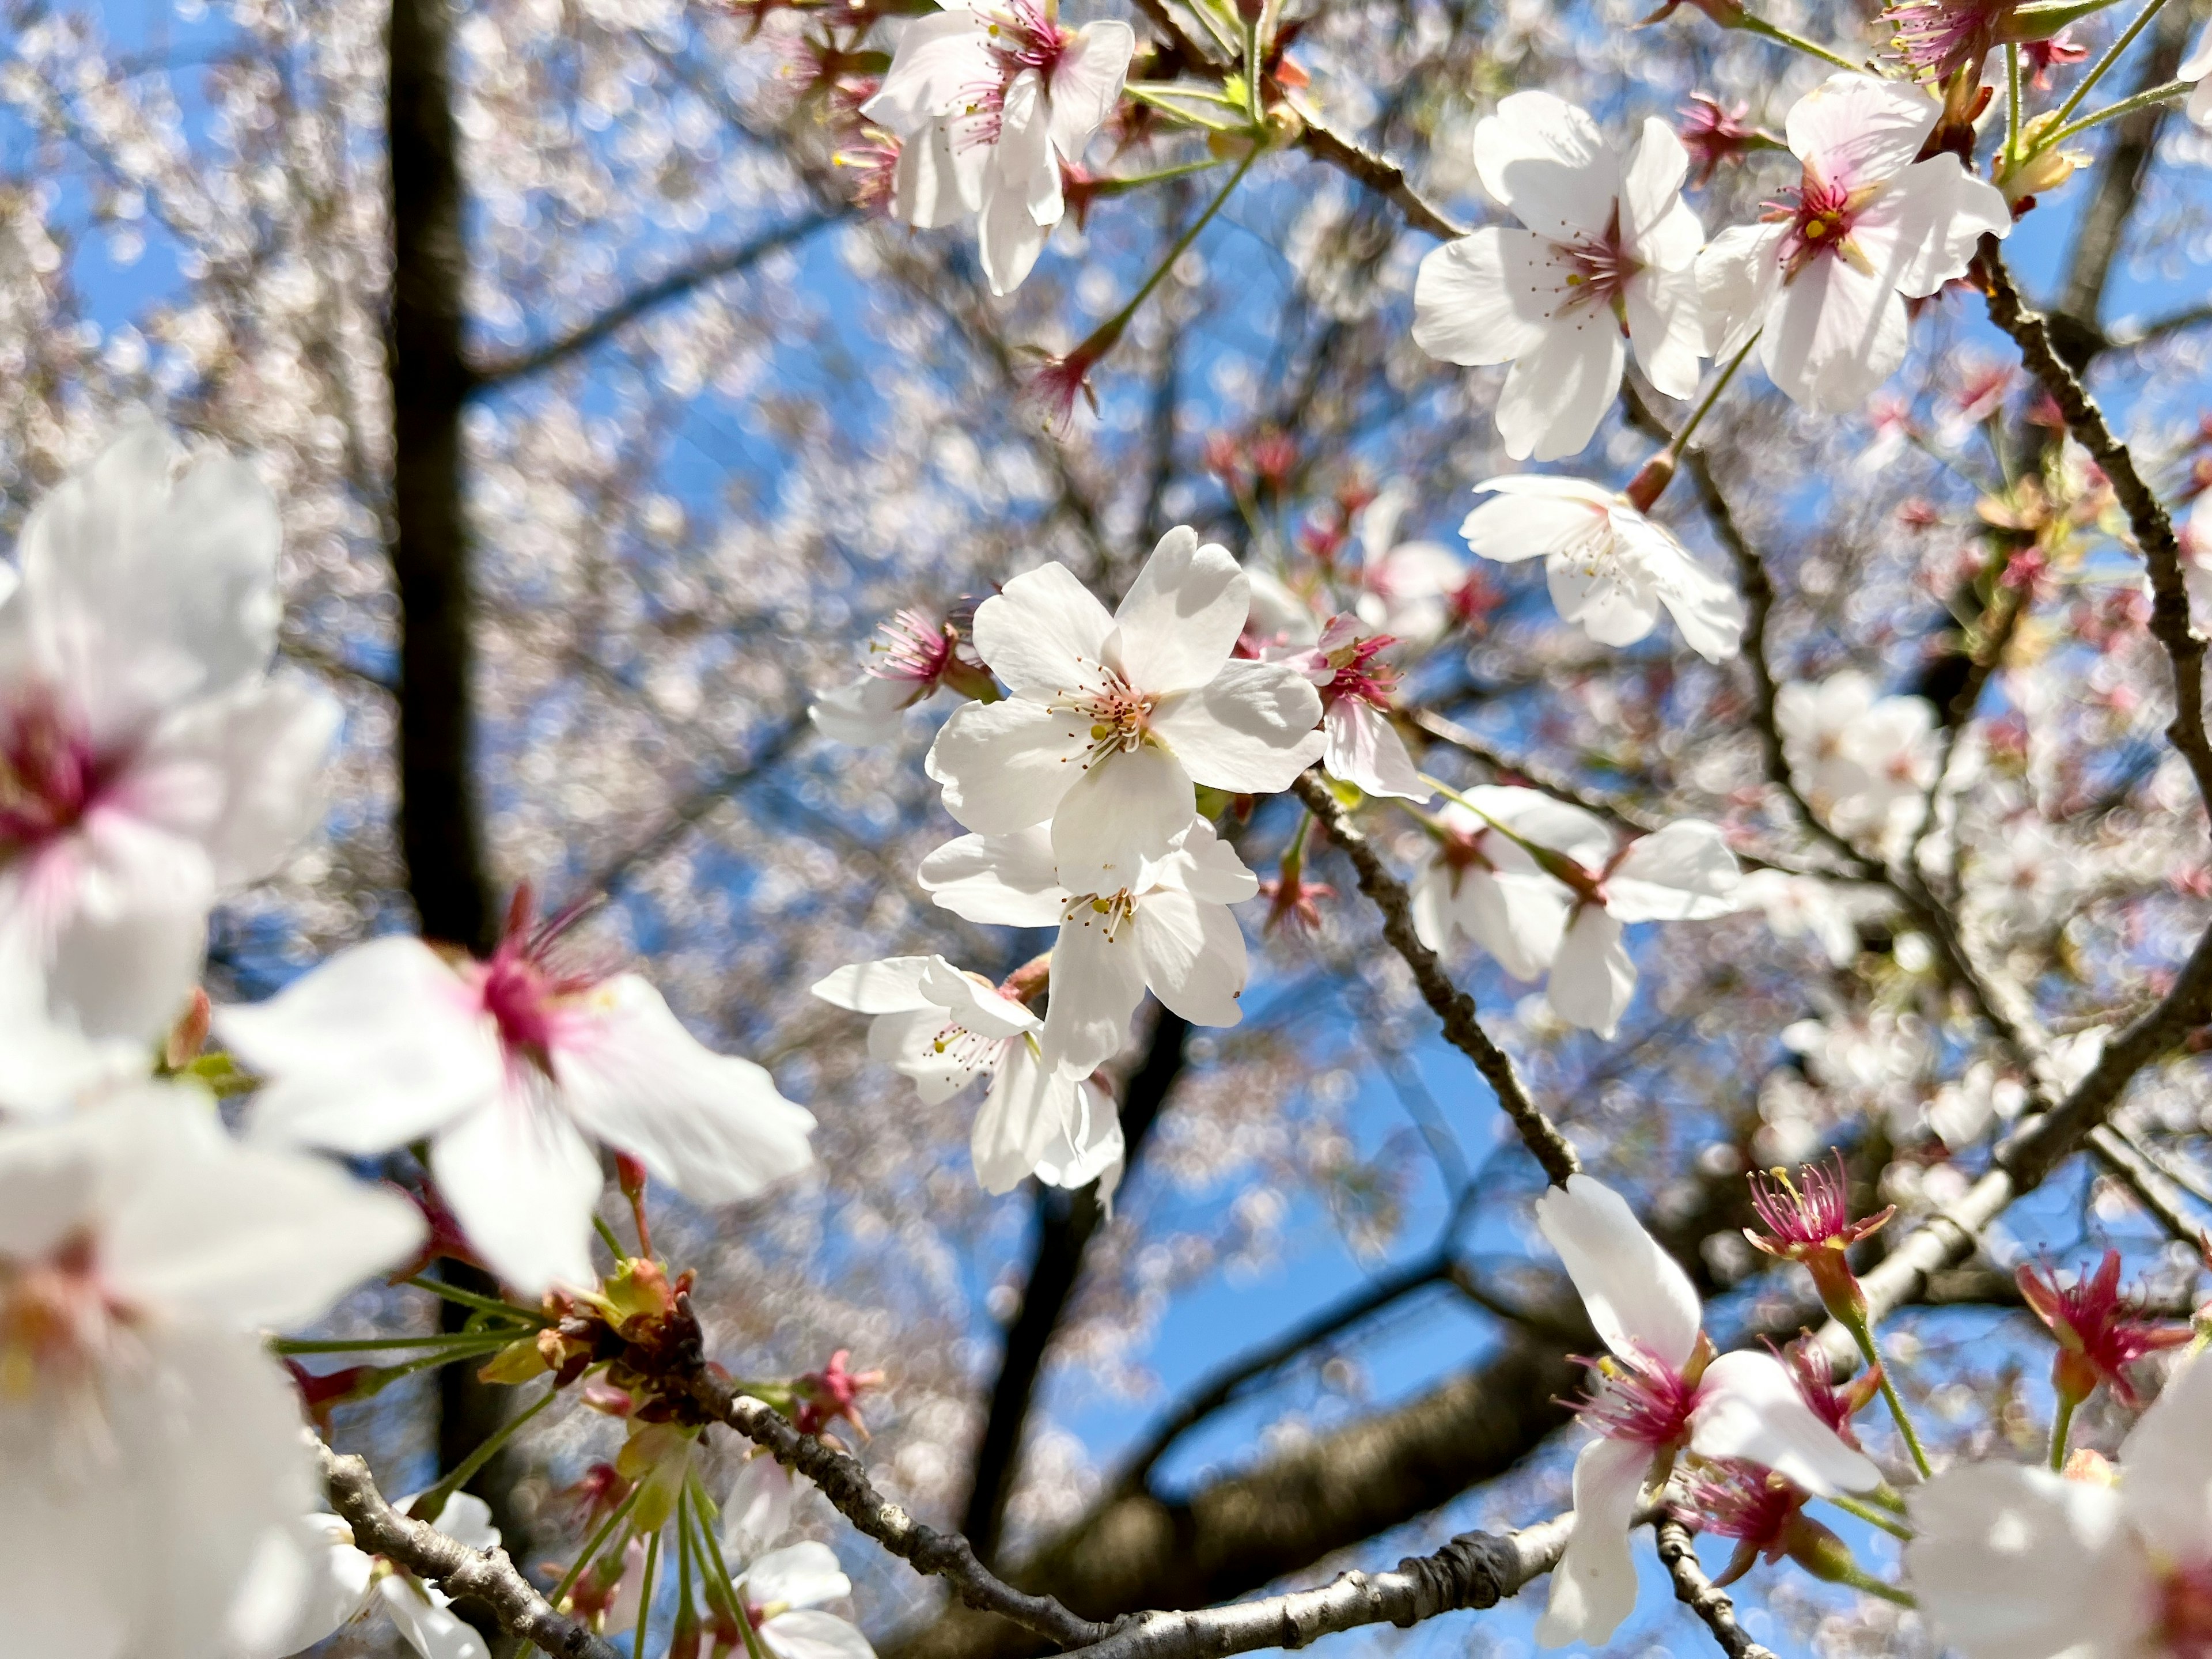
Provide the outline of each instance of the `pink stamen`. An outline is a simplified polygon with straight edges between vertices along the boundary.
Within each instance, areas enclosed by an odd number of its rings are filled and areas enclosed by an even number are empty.
[[[963,146],[997,144],[1001,134],[1006,99],[1015,80],[1024,71],[1036,70],[1048,86],[1060,59],[1073,39],[1073,32],[1059,26],[1036,0],[1005,0],[998,7],[975,9],[988,38],[985,49],[994,71],[993,78],[979,82],[967,90],[965,105],[960,112],[969,124],[957,140]]]
[[[37,846],[73,830],[96,799],[104,781],[99,756],[76,722],[66,717],[52,695],[40,690],[0,718],[0,857]]]
[[[1676,1370],[1641,1349],[1633,1357],[1615,1357],[1595,1362],[1583,1361],[1592,1369],[1592,1393],[1575,1408],[1599,1433],[1607,1438],[1649,1446],[1656,1451],[1680,1445],[1687,1436],[1691,1414],[1698,1401],[1698,1387]]]
[[[1771,222],[1786,222],[1790,226],[1780,252],[1786,280],[1793,280],[1814,258],[1844,249],[1865,198],[1845,186],[1824,180],[1808,163],[1800,185],[1784,190],[1781,199],[1769,204],[1765,218]]]

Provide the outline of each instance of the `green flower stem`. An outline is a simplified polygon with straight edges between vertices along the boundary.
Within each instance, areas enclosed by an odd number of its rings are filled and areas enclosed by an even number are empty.
[[[1095,331],[1092,338],[1105,337],[1118,338],[1119,332],[1162,283],[1184,252],[1191,246],[1242,182],[1261,153],[1257,143],[1239,161],[1237,168],[1223,188],[1171,246],[1156,269],[1115,315]]]
[[[2040,140],[2023,160],[2030,159],[2103,123],[2150,106],[2185,96],[2193,88],[2194,82],[2177,80],[2135,94],[2070,125],[2060,126]]]
[[[1239,133],[1250,131],[1250,124],[1240,104],[1220,94],[1189,88],[1176,88],[1172,94],[1148,90],[1131,84],[1123,89],[1131,96],[1182,121],[1212,132]],[[1237,118],[1228,121],[1212,119],[1170,100],[1176,97],[1201,100],[1235,113]]]
[[[1901,1522],[1881,1507],[1843,1493],[1836,1493],[1826,1500],[1844,1511],[1899,1539],[1909,1540],[1917,1535],[1912,1528]]]
[[[1861,71],[1865,65],[1852,61],[1827,48],[1765,21],[1747,14],[1736,27],[1845,70]]]
[[[2100,80],[2117,64],[2133,42],[2162,9],[2166,0],[2150,0],[2148,4],[2125,28],[2063,101],[2057,112],[2053,125],[2062,127]]]
[[[1883,1364],[1871,1329],[1863,1317],[1852,1325],[1852,1334],[1868,1365],[1880,1368],[1880,1389],[1923,1481],[1932,1477],[1932,1468],[1902,1401],[1896,1391],[1887,1366]]]
[[[648,1540],[641,1575],[640,1599],[633,1650],[633,1659],[644,1659],[648,1633],[655,1577],[662,1535],[657,1530]]]
[[[1668,441],[1665,452],[1678,455],[1683,451],[1699,424],[1715,405],[1759,338],[1760,331],[1755,331],[1720,372],[1704,398],[1693,410],[1683,428]]]
[[[384,1352],[410,1348],[495,1348],[528,1333],[525,1327],[501,1333],[482,1330],[352,1340],[321,1340],[271,1339],[267,1346],[279,1355],[293,1355]]]
[[[2065,1465],[2071,1424],[2079,1402],[2063,1394],[2058,1398],[2057,1409],[2051,1431],[2048,1465],[2053,1471],[2063,1472]]]
[[[1903,1589],[1888,1583],[1853,1565],[1841,1571],[1833,1581],[1906,1608],[1916,1608],[1918,1605],[1916,1598]]]
[[[532,1328],[543,1328],[550,1322],[541,1311],[469,1291],[419,1274],[402,1279],[401,1283],[479,1311],[496,1314],[528,1323]]]
[[[678,1560],[678,1592],[676,1620],[679,1626],[690,1617],[693,1606],[691,1579],[693,1552],[689,1525],[690,1495],[688,1484],[678,1492],[676,1535]]]
[[[1246,87],[1246,109],[1254,125],[1259,126],[1263,119],[1261,95],[1260,77],[1259,20],[1255,17],[1243,22],[1243,30]]]
[[[549,1599],[550,1604],[558,1609],[589,1564],[598,1557],[609,1538],[638,1502],[642,1491],[642,1486],[637,1486],[611,1511],[605,1521],[579,1555]]]
[[[2019,46],[2008,42],[2005,46],[2008,93],[2007,136],[2002,156],[2008,170],[2018,159],[2024,117],[2021,69]]]
[[[449,1473],[411,1502],[409,1510],[413,1517],[433,1522],[448,1497],[459,1488],[489,1461],[507,1441],[553,1401],[559,1390],[555,1386],[526,1408],[515,1414],[489,1436]]]
[[[610,1250],[617,1262],[628,1259],[631,1253],[625,1249],[610,1224],[602,1218],[595,1214],[592,1218],[594,1230]]]

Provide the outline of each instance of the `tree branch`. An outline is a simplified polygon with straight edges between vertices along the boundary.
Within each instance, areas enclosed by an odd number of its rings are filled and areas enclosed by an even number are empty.
[[[1299,140],[1301,147],[1317,159],[1334,167],[1396,205],[1409,225],[1445,241],[1468,235],[1468,228],[1460,226],[1427,202],[1413,187],[1403,168],[1310,117]]]
[[[1752,1639],[1738,1622],[1731,1599],[1706,1577],[1696,1554],[1692,1535],[1680,1522],[1670,1516],[1661,1520],[1656,1528],[1658,1555],[1672,1579],[1676,1599],[1686,1606],[1706,1626],[1719,1646],[1732,1659],[1776,1659],[1771,1651]]]
[[[514,1565],[505,1550],[496,1547],[479,1552],[394,1509],[380,1492],[366,1462],[358,1456],[342,1455],[318,1442],[321,1473],[334,1511],[350,1528],[356,1547],[400,1565],[423,1580],[437,1583],[450,1597],[475,1599],[492,1609],[504,1630],[562,1659],[619,1659],[615,1648],[581,1623],[554,1609]]]
[[[697,258],[635,289],[588,321],[551,341],[502,359],[472,366],[468,374],[471,393],[503,388],[590,349],[646,313],[684,297],[700,287],[745,270],[771,253],[806,238],[817,230],[848,216],[849,209],[837,208],[808,212],[745,243]]]
[[[1578,1158],[1565,1136],[1530,1098],[1510,1060],[1480,1026],[1473,999],[1452,982],[1432,951],[1420,940],[1413,925],[1409,892],[1357,828],[1316,772],[1310,771],[1295,781],[1293,791],[1352,860],[1361,891],[1382,912],[1384,938],[1408,965],[1425,1000],[1443,1022],[1445,1038],[1468,1057],[1490,1085],[1527,1146],[1553,1184],[1562,1185],[1580,1168]]]

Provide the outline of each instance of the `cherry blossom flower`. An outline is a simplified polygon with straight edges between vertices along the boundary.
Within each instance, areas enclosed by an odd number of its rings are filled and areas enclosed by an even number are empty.
[[[2006,1463],[1984,1462],[1951,1468],[1909,1495],[1910,1516],[1918,1535],[1903,1551],[1907,1582],[1946,1642],[1967,1659],[2197,1659],[2212,1642],[2212,1365],[2191,1362],[2177,1373],[2124,1440],[2117,1485]]]
[[[1313,648],[1302,652],[1277,653],[1273,659],[1295,667],[1320,690],[1323,707],[1322,730],[1327,740],[1321,763],[1328,775],[1353,784],[1368,794],[1427,801],[1435,793],[1422,781],[1389,715],[1399,674],[1376,658],[1397,642],[1390,635],[1364,635],[1358,618],[1341,615],[1332,620]]]
[[[1194,817],[1196,782],[1241,793],[1281,792],[1324,750],[1320,696],[1292,667],[1231,658],[1249,614],[1249,583],[1228,551],[1179,526],[1164,537],[1111,616],[1065,566],[1051,562],[1013,579],[976,611],[976,648],[1012,694],[1006,702],[957,708],[928,752],[927,773],[943,786],[945,807],[969,830],[1000,836],[1048,822],[1060,878],[1072,892],[1114,893],[1131,884],[1142,861],[1165,857]]]
[[[592,1285],[591,1216],[604,1184],[594,1141],[635,1156],[657,1180],[703,1205],[738,1202],[808,1165],[812,1115],[782,1098],[763,1068],[703,1048],[641,976],[584,973],[562,960],[566,916],[533,927],[527,888],[518,893],[503,938],[489,962],[441,951],[411,936],[391,935],[342,951],[264,1003],[218,1009],[214,1025],[223,1041],[262,1080],[248,1121],[256,1138],[366,1157],[428,1137],[430,1171],[442,1196],[488,1267],[533,1298],[556,1284]]]
[[[1696,165],[1688,184],[1694,188],[1708,184],[1723,161],[1740,160],[1754,149],[1768,148],[1774,142],[1745,122],[1749,108],[1741,103],[1727,107],[1711,96],[1700,94],[1691,96],[1690,106],[1681,111],[1682,123],[1677,133]]]
[[[941,622],[915,610],[902,611],[878,628],[878,637],[868,645],[872,660],[858,679],[817,695],[807,711],[811,723],[832,740],[856,745],[885,743],[898,735],[904,710],[926,701],[942,686],[963,697],[992,700],[997,695],[988,672],[968,641],[972,630],[972,608],[962,607]]]
[[[875,1659],[872,1646],[851,1621],[823,1610],[825,1604],[848,1598],[853,1589],[831,1549],[823,1542],[805,1540],[774,1548],[763,1547],[788,1528],[788,1505],[779,1513],[775,1509],[726,1510],[720,1547],[734,1601],[762,1645],[777,1659]],[[720,1598],[701,1586],[700,1610],[722,1651],[744,1648],[744,1632],[721,1628],[729,1620]],[[763,1522],[776,1523],[774,1531],[763,1531]]]
[[[2109,1387],[2123,1406],[2140,1409],[2142,1401],[2130,1374],[2132,1367],[2150,1354],[2186,1344],[2192,1335],[2189,1326],[2155,1323],[2143,1317],[2139,1304],[2119,1290],[2122,1259],[2118,1249],[2107,1249],[2096,1272],[2064,1286],[2048,1267],[2041,1274],[2023,1263],[2015,1273],[2024,1299],[2055,1338],[2060,1349],[2053,1368],[2053,1386],[2062,1398],[2077,1403],[2087,1399],[2100,1382]]]
[[[1728,326],[1715,355],[1729,358],[1757,331],[1760,360],[1775,384],[1797,402],[1833,414],[1859,409],[1903,360],[1909,342],[1906,300],[1928,296],[1966,271],[1981,234],[2007,235],[2013,222],[2002,194],[1947,154],[1915,161],[1942,106],[1916,87],[1841,71],[1796,102],[1784,123],[1790,148],[1803,165],[1802,179],[1759,224],[1731,228],[1717,236],[1698,258],[1698,276],[1710,310]]]
[[[1458,599],[1468,585],[1469,573],[1462,559],[1440,543],[1424,539],[1398,541],[1397,528],[1413,498],[1412,487],[1401,478],[1387,484],[1354,516],[1353,531],[1362,548],[1354,611],[1372,632],[1387,635],[1421,649],[1438,641],[1460,617]]]
[[[1620,388],[1626,335],[1652,386],[1672,398],[1695,393],[1706,329],[1694,271],[1703,228],[1680,194],[1690,158],[1663,120],[1647,118],[1637,143],[1626,152],[1608,145],[1587,112],[1546,92],[1514,93],[1475,128],[1474,165],[1484,187],[1527,228],[1486,227],[1425,255],[1416,279],[1414,339],[1431,356],[1467,366],[1511,362],[1495,419],[1510,456],[1545,461],[1577,453],[1588,444]]]
[[[404,1260],[422,1233],[420,1218],[405,1200],[355,1182],[322,1161],[237,1144],[222,1132],[209,1099],[195,1089],[147,1083],[69,1115],[0,1129],[0,1554],[9,1574],[8,1646],[23,1653],[211,1659],[274,1652],[306,1594],[313,1566],[295,1526],[319,1489],[288,1374],[261,1346],[259,1330],[316,1319],[356,1282]]]
[[[1582,480],[1538,474],[1495,477],[1476,485],[1476,492],[1497,496],[1471,511],[1460,529],[1473,551],[1506,564],[1543,556],[1552,599],[1560,616],[1601,645],[1626,646],[1649,635],[1662,605],[1672,615],[1687,644],[1711,662],[1733,657],[1739,650],[1747,611],[1735,588],[1707,570],[1674,535],[1614,493]]]
[[[1059,22],[1054,0],[944,0],[945,10],[912,23],[902,34],[882,86],[862,107],[862,115],[902,139],[893,209],[904,222],[927,229],[977,212],[982,266],[994,295],[1008,294],[1024,281],[1064,211],[1060,161],[1079,164],[1090,139],[1117,105],[1135,42],[1127,23],[1103,19],[1073,30]]]
[[[1769,928],[1780,939],[1811,938],[1834,966],[1849,967],[1860,953],[1860,936],[1850,908],[1832,884],[1819,878],[1771,869],[1746,872],[1735,892],[1741,907],[1763,910]]]
[[[1583,833],[1582,816],[1537,791],[1500,786],[1482,786],[1463,792],[1466,805],[1449,800],[1436,817],[1440,834],[1428,842],[1411,884],[1412,909],[1417,933],[1431,949],[1442,952],[1462,936],[1495,958],[1516,979],[1531,981],[1549,969],[1572,901],[1570,891],[1544,871],[1509,829],[1540,842],[1557,842]]]
[[[1751,1173],[1749,1182],[1753,1210],[1767,1231],[1745,1230],[1745,1237],[1761,1252],[1806,1266],[1830,1315],[1853,1326],[1864,1323],[1866,1301],[1849,1264],[1848,1250],[1885,1224],[1896,1213],[1893,1205],[1857,1221],[1850,1218],[1848,1184],[1841,1152],[1833,1154],[1832,1168],[1814,1164],[1801,1165],[1798,1182],[1793,1183],[1783,1170]]]
[[[318,1542],[311,1592],[277,1652],[292,1655],[313,1645],[380,1606],[408,1646],[424,1659],[489,1659],[489,1650],[479,1632],[452,1611],[450,1600],[438,1586],[423,1582],[398,1564],[370,1555],[356,1547],[350,1529],[336,1516],[316,1513],[301,1518],[302,1538]],[[448,1495],[434,1523],[441,1532],[474,1550],[498,1547],[502,1539],[483,1500],[469,1492]],[[394,1504],[403,1513],[409,1513],[411,1498]]]
[[[2025,45],[2051,41],[2071,20],[2066,9],[2025,4],[2022,0],[1893,0],[1882,15],[1892,27],[1898,56],[1922,79],[1942,88],[1964,70],[1978,76],[1987,54],[1999,44]],[[2074,15],[2093,8],[2075,8]]]
[[[835,1006],[875,1016],[869,1036],[870,1053],[912,1080],[926,1103],[947,1101],[981,1076],[989,1079],[987,1096],[971,1131],[971,1155],[977,1178],[988,1193],[1005,1193],[1048,1164],[1055,1169],[1084,1163],[1081,1152],[1102,1142],[1109,1133],[1118,1149],[1119,1127],[1109,1100],[1102,1111],[1080,1094],[1083,1085],[1043,1058],[1039,1040],[1044,1021],[1012,996],[939,957],[908,957],[842,968],[814,984],[813,994]],[[1080,1133],[1087,1136],[1073,1160],[1053,1158]]]
[[[161,428],[143,421],[125,426],[89,465],[54,489],[29,515],[17,545],[21,579],[0,605],[0,951],[25,953],[56,1015],[91,1036],[149,1043],[168,1027],[199,968],[209,910],[218,898],[269,874],[319,816],[315,783],[340,719],[335,701],[306,684],[267,678],[279,613],[275,577],[282,529],[274,501],[245,463],[215,455],[186,465]]]
[[[1793,777],[1814,811],[1832,828],[1847,836],[1870,832],[1884,842],[1909,832],[1917,822],[1942,752],[1932,706],[1918,696],[1879,696],[1870,678],[1848,669],[1814,684],[1795,681],[1780,688],[1775,715]]]
[[[1255,896],[1258,880],[1203,818],[1193,818],[1173,851],[1145,866],[1131,886],[1107,893],[1074,891],[1060,879],[1048,836],[1041,827],[1006,836],[963,836],[933,852],[921,864],[919,880],[939,905],[974,922],[1025,927],[1059,926],[1049,973],[1050,994],[1040,1035],[1044,1057],[1068,1078],[1085,1077],[1126,1045],[1131,1018],[1148,988],[1164,1005],[1198,1025],[1226,1026],[1238,1024],[1248,966],[1246,943],[1228,906]]]
[[[1743,1459],[1763,1466],[1817,1497],[1874,1488],[1882,1477],[1874,1463],[1841,1441],[1805,1404],[1785,1367],[1770,1353],[1744,1351],[1717,1355],[1701,1329],[1702,1307],[1686,1273],[1644,1229],[1619,1193],[1578,1173],[1538,1199],[1538,1227],[1559,1255],[1612,1358],[1592,1366],[1592,1395],[1580,1407],[1583,1421],[1597,1433],[1577,1456],[1573,1474],[1574,1522],[1536,1637],[1540,1644],[1602,1644],[1634,1608],[1638,1581],[1628,1536],[1647,1479],[1662,1474],[1683,1450],[1707,1459]]]

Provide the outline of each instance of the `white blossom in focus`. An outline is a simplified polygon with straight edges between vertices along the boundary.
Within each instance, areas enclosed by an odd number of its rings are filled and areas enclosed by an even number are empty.
[[[1581,480],[1540,474],[1494,477],[1475,487],[1497,497],[1471,510],[1461,529],[1473,551],[1484,557],[1509,564],[1542,556],[1552,599],[1563,620],[1580,626],[1594,642],[1614,647],[1632,644],[1650,634],[1662,605],[1672,615],[1686,644],[1711,662],[1737,654],[1746,617],[1743,601],[1732,586],[1707,570],[1671,532],[1630,505],[1620,495]]]
[[[1648,118],[1632,150],[1611,148],[1587,112],[1545,91],[1509,94],[1474,130],[1474,161],[1483,187],[1527,228],[1486,227],[1429,252],[1415,283],[1414,339],[1433,357],[1468,366],[1512,362],[1495,415],[1508,453],[1516,459],[1552,460],[1585,448],[1618,392],[1625,362],[1624,335],[1653,386],[1671,398],[1695,393],[1706,332],[1695,269],[1704,231],[1680,195],[1689,155],[1665,121]]]
[[[558,948],[564,918],[535,927],[520,894],[501,944],[487,963],[442,952],[411,936],[391,935],[343,951],[263,1003],[216,1010],[216,1034],[263,1082],[251,1106],[249,1129],[257,1139],[368,1157],[428,1137],[435,1187],[489,1267],[532,1298],[556,1284],[591,1286],[591,1216],[604,1185],[596,1142],[636,1157],[653,1177],[703,1205],[744,1200],[809,1164],[812,1115],[781,1097],[768,1072],[744,1059],[713,1054],[690,1035],[650,984],[635,974],[602,977],[564,967]]]
[[[1685,1272],[1650,1236],[1617,1192],[1580,1173],[1537,1200],[1538,1225],[1563,1261],[1612,1360],[1592,1372],[1591,1396],[1581,1408],[1583,1422],[1597,1432],[1575,1461],[1573,1526],[1535,1634],[1540,1645],[1602,1644],[1635,1607],[1638,1579],[1628,1535],[1647,1478],[1685,1449],[1702,1457],[1743,1459],[1763,1465],[1816,1495],[1873,1489],[1881,1473],[1863,1454],[1847,1445],[1806,1403],[1786,1366],[1770,1352],[1743,1350],[1717,1355],[1702,1331],[1702,1306]]]
[[[2196,1659],[2212,1641],[2212,1366],[2197,1360],[2180,1366],[2120,1446],[2118,1485],[2010,1463],[1989,1462],[1954,1466],[1909,1494],[1910,1516],[1917,1534],[1903,1550],[1907,1582],[1945,1642],[1969,1659]]]
[[[963,636],[972,619],[958,615],[940,622],[915,611],[904,611],[882,623],[868,647],[871,659],[858,678],[816,695],[807,711],[812,726],[836,742],[863,746],[885,743],[898,736],[905,710],[927,701],[942,686],[967,696],[994,696],[988,676]]]
[[[2013,221],[2002,193],[1947,154],[1915,161],[1942,108],[1938,100],[1916,85],[1841,71],[1797,100],[1785,118],[1788,143],[1802,165],[1802,179],[1765,222],[1725,229],[1703,251],[1697,275],[1709,309],[1726,332],[1715,354],[1726,360],[1758,331],[1758,355],[1775,384],[1800,403],[1834,415],[1856,411],[1903,362],[1908,342],[1907,299],[1926,297],[1966,272],[1982,234],[2008,235]]]
[[[1086,1077],[1127,1044],[1130,1021],[1148,988],[1166,1006],[1198,1025],[1226,1026],[1238,1024],[1248,966],[1245,941],[1229,906],[1255,896],[1258,880],[1205,819],[1193,818],[1173,851],[1145,866],[1132,886],[1108,893],[1072,891],[1059,878],[1048,837],[1041,827],[1006,836],[963,836],[932,853],[921,864],[919,881],[939,905],[974,922],[1025,927],[1059,927],[1049,970],[1049,996],[1040,1036],[1045,1059],[1069,1078]]]
[[[424,1231],[415,1206],[314,1158],[236,1144],[220,1127],[211,1100],[190,1087],[143,1083],[70,1115],[0,1128],[0,1547],[9,1650],[93,1659],[221,1659],[273,1653],[296,1615],[313,1570],[296,1523],[319,1490],[296,1393],[259,1334],[316,1319],[362,1279],[404,1261]]]
[[[967,830],[999,836],[1048,822],[1059,875],[1071,891],[1110,893],[1129,885],[1142,862],[1164,858],[1193,820],[1195,782],[1237,793],[1278,793],[1323,751],[1321,697],[1300,674],[1283,664],[1231,659],[1249,613],[1249,581],[1228,550],[1178,526],[1162,538],[1113,615],[1061,564],[1052,562],[1014,578],[976,611],[975,647],[1012,695],[1005,702],[957,708],[928,751],[927,773],[943,786],[945,807]]]
[[[1293,666],[1320,690],[1323,706],[1322,729],[1326,740],[1321,763],[1329,775],[1353,784],[1367,794],[1427,802],[1435,792],[1423,782],[1389,714],[1400,675],[1377,658],[1398,641],[1389,635],[1365,635],[1357,617],[1340,616],[1332,620],[1311,650],[1278,652],[1272,659]]]
[[[1436,817],[1443,836],[1425,842],[1411,884],[1412,909],[1417,933],[1432,951],[1445,951],[1462,936],[1495,958],[1516,980],[1534,981],[1549,969],[1559,945],[1573,895],[1545,871],[1508,829],[1544,843],[1571,844],[1586,830],[1581,813],[1535,790],[1486,785],[1462,792],[1468,805],[1449,799]]]
[[[890,67],[861,113],[902,140],[891,207],[896,217],[920,228],[941,227],[977,212],[982,267],[994,295],[1009,294],[1024,280],[1064,212],[1060,164],[1079,165],[1090,139],[1118,104],[1136,40],[1127,23],[1104,19],[1073,29],[1059,22],[1055,0],[942,0],[943,11],[913,21],[901,36]]]
[[[813,994],[835,1006],[875,1017],[869,1033],[869,1053],[911,1079],[924,1100],[933,1103],[951,1098],[981,1076],[988,1079],[987,1095],[971,1132],[971,1155],[977,1180],[992,1194],[1008,1192],[1046,1164],[1059,1171],[1085,1167],[1097,1151],[1104,1164],[1119,1156],[1120,1131],[1112,1103],[1083,1097],[1097,1085],[1072,1077],[1044,1057],[1040,1042],[1045,1022],[1006,992],[938,957],[908,957],[841,968],[813,985]],[[1110,1134],[1111,1157],[1103,1155]]]
[[[166,432],[143,419],[126,425],[87,467],[52,490],[31,514],[16,546],[21,580],[0,605],[0,951],[21,952],[43,980],[52,1014],[90,1036],[149,1043],[181,1012],[179,998],[198,975],[211,905],[271,872],[320,815],[317,778],[339,723],[336,702],[310,685],[268,677],[280,613],[275,580],[281,532],[276,504],[248,465],[222,456],[185,463]]]

